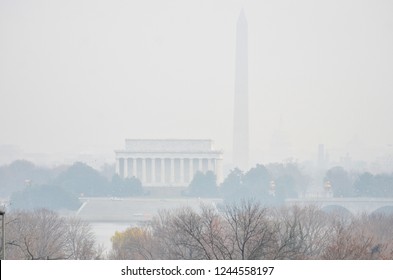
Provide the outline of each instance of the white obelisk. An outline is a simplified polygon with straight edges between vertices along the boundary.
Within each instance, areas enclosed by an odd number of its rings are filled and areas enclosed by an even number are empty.
[[[233,150],[233,164],[245,172],[249,167],[249,128],[248,105],[248,28],[244,10],[242,10],[237,21],[236,46],[235,85],[234,107]]]

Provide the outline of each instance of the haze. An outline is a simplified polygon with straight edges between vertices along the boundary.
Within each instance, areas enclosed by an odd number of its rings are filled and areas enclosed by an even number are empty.
[[[252,163],[283,160],[289,158],[307,160],[316,158],[318,144],[323,143],[334,161],[347,154],[357,160],[371,160],[393,154],[392,106],[393,74],[393,3],[389,1],[258,1],[88,1],[11,1],[1,0],[0,6],[0,139],[1,163],[30,155],[45,155],[48,162],[59,162],[85,154],[93,155],[114,162],[114,150],[123,146],[124,138],[202,138],[213,139],[216,147],[223,150],[226,162],[231,162],[234,94],[236,22],[242,7],[247,17],[249,37],[249,84],[250,146]]]

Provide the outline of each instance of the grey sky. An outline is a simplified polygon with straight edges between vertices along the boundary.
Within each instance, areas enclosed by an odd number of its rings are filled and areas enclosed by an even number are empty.
[[[113,149],[123,148],[124,138],[209,138],[215,140],[216,147],[224,149],[227,161],[231,159],[233,109],[236,20],[243,6],[247,17],[249,32],[249,76],[251,160],[261,162],[282,157],[294,157],[301,160],[315,157],[318,143],[325,143],[333,159],[348,152],[356,159],[369,159],[392,152],[393,136],[392,122],[393,118],[393,1],[367,1],[346,0],[314,1],[310,0],[288,1],[157,1],[100,1],[92,0],[58,1],[30,1],[0,0],[0,145],[12,144],[29,153],[77,154],[89,152],[114,156]],[[285,155],[274,154],[274,150],[285,151]],[[285,144],[272,145],[273,139]]]

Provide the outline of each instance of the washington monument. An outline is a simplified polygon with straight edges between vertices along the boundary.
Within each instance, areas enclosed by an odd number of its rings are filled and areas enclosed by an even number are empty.
[[[237,21],[236,42],[235,88],[234,105],[233,152],[233,164],[242,170],[247,170],[249,166],[249,133],[248,110],[248,33],[247,20],[245,16],[244,10],[242,10]]]

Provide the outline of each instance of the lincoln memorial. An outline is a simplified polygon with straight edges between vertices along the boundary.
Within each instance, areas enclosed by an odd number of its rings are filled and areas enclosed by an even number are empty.
[[[216,175],[218,183],[222,181],[222,162],[223,152],[214,149],[212,140],[206,140],[162,139],[125,139],[125,150],[116,150],[116,172],[121,178],[136,177],[141,181],[144,186],[156,187],[171,186],[185,187],[190,183],[194,175],[198,170],[204,173],[211,171]]]

